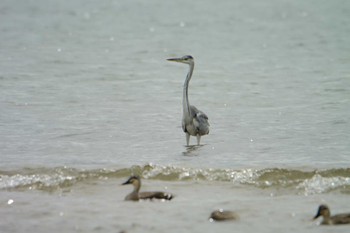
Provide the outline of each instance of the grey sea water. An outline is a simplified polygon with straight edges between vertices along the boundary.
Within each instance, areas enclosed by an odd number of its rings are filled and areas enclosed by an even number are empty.
[[[221,231],[262,232],[329,231],[311,220],[320,203],[330,204],[332,213],[350,211],[348,203],[350,190],[350,109],[350,16],[350,2],[342,0],[328,1],[319,0],[215,1],[96,1],[92,0],[54,1],[3,0],[0,6],[0,232],[35,232],[206,232]],[[189,90],[190,102],[208,115],[211,126],[210,134],[202,138],[202,145],[185,147],[185,136],[181,129],[182,107],[182,86],[188,69],[187,65],[168,63],[166,58],[193,55],[196,64]],[[164,190],[174,193],[175,197],[171,202],[147,202],[131,203],[122,201],[132,187],[119,186],[132,174],[141,174],[144,190]],[[208,222],[209,212],[218,208],[234,210],[241,216],[238,222],[221,224]],[[347,232],[347,227],[340,226],[336,231]]]

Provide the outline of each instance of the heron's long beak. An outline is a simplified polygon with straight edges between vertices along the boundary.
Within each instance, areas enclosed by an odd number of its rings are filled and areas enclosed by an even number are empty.
[[[166,60],[176,62],[180,62],[183,61],[179,58],[170,58]]]

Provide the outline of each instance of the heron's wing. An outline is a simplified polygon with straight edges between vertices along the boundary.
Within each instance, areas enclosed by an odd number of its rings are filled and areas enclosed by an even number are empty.
[[[208,116],[203,112],[198,109],[194,106],[191,105],[190,107],[191,113],[191,117],[193,118],[197,118],[198,120],[202,119],[208,121]]]
[[[196,106],[191,105],[190,108],[191,113],[190,114],[192,118],[195,118],[197,114],[197,113],[202,112],[195,107]]]
[[[197,130],[200,135],[204,135],[209,133],[209,127],[210,125],[208,121],[208,116],[203,112],[197,109],[196,107],[192,106],[191,110],[193,109],[194,114],[193,119],[194,126],[195,126]]]
[[[201,118],[207,121],[208,121],[208,116],[204,113],[200,111],[196,114],[196,118]]]

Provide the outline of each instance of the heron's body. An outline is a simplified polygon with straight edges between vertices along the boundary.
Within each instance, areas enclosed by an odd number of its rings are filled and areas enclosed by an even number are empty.
[[[333,215],[332,217],[329,209],[328,206],[324,205],[320,205],[317,213],[314,219],[316,219],[320,216],[324,217],[323,218],[323,221],[320,223],[323,225],[331,225],[346,224],[350,224],[350,213],[341,214]]]
[[[169,193],[161,192],[157,191],[153,192],[140,192],[141,185],[141,181],[139,177],[137,176],[131,176],[127,181],[123,183],[123,185],[130,184],[132,184],[134,187],[133,191],[125,197],[125,200],[132,201],[136,201],[144,199],[156,199],[171,200],[173,197],[173,195]]]
[[[196,108],[196,107],[189,104],[188,95],[188,91],[189,83],[191,79],[194,68],[194,60],[192,56],[187,55],[180,58],[172,58],[167,60],[171,61],[184,63],[189,65],[189,71],[187,75],[184,83],[183,92],[183,109],[182,128],[186,135],[186,142],[188,147],[190,136],[197,136],[197,145],[200,145],[200,140],[203,135],[209,134],[209,124],[207,115],[201,111]]]

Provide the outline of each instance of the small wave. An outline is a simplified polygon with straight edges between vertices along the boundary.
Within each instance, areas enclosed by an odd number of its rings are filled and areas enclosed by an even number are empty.
[[[350,177],[324,177],[319,174],[316,174],[310,179],[305,180],[299,184],[297,185],[297,189],[302,190],[303,190],[305,195],[308,195],[320,193],[329,192],[333,190],[343,189],[345,194],[346,193],[350,193]]]
[[[73,186],[78,183],[96,179],[125,178],[133,174],[140,175],[144,179],[151,179],[169,181],[185,181],[224,182],[228,182],[235,185],[247,185],[259,188],[265,189],[269,188],[295,190],[295,192],[306,195],[335,191],[339,191],[350,195],[350,168],[319,170],[306,171],[293,169],[267,168],[265,169],[244,169],[236,170],[232,169],[192,168],[148,164],[143,166],[133,166],[128,168],[116,169],[93,169],[89,170],[64,167],[54,168],[27,168],[16,171],[0,171],[0,189],[11,190],[23,190],[34,189],[46,191],[54,191],[60,189],[69,189]]]
[[[62,189],[69,188],[75,184],[87,180],[104,178],[115,177],[124,177],[129,173],[129,169],[112,170],[104,169],[97,169],[91,170],[79,169],[63,167],[57,168],[26,168],[19,171],[0,171],[0,189],[14,190],[15,189],[19,190],[34,189],[48,191],[54,191],[58,189]]]

